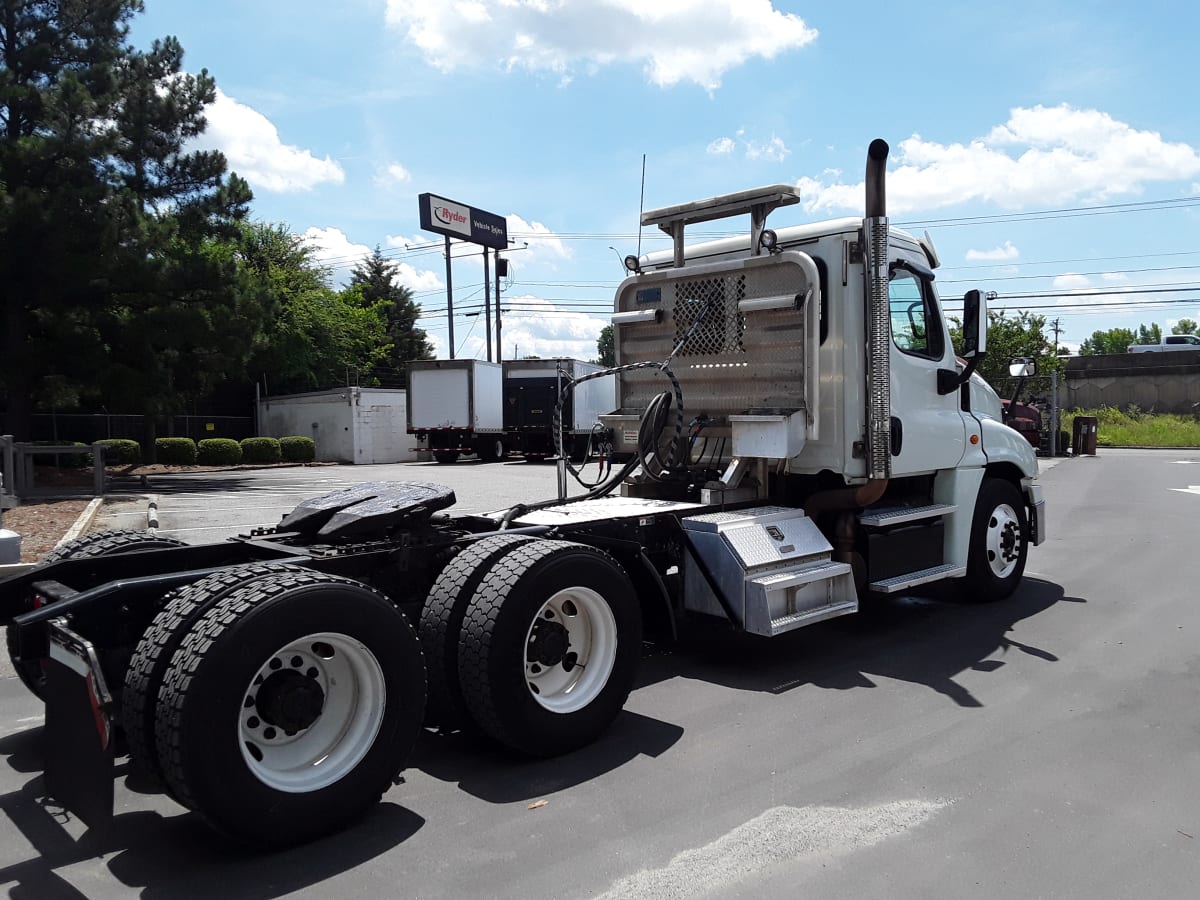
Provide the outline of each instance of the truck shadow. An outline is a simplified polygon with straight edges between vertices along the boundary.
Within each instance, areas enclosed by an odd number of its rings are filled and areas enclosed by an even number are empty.
[[[268,898],[303,891],[386,853],[416,834],[426,821],[416,813],[385,800],[351,828],[301,847],[265,854],[238,845],[212,831],[192,812],[171,814],[145,809],[117,814],[110,828],[82,831],[83,826],[47,799],[41,775],[0,797],[0,809],[28,844],[23,857],[0,867],[0,884],[6,885],[11,898],[86,898],[94,895],[73,885],[63,871],[80,864],[106,865],[117,881],[145,897],[191,898],[195,897]],[[17,771],[40,749],[42,728],[35,728],[0,739],[0,752]],[[13,860],[22,842],[6,837],[4,859]],[[118,772],[129,770],[127,763],[118,766]]]
[[[999,603],[977,604],[957,599],[953,585],[943,585],[922,594],[889,598],[864,611],[770,639],[728,631],[722,627],[703,628],[685,636],[671,648],[649,652],[643,660],[640,688],[676,677],[690,678],[742,690],[781,693],[806,685],[837,691],[875,687],[874,676],[925,685],[963,707],[977,707],[983,704],[954,678],[966,670],[993,672],[1005,666],[1004,657],[1014,650],[1053,663],[1059,659],[1051,650],[1022,643],[1010,636],[1017,622],[1043,612],[1061,602],[1086,603],[1082,598],[1066,597],[1062,586],[1028,576],[1014,595]]]
[[[569,754],[548,759],[533,759],[499,749],[492,743],[474,735],[461,732],[443,733],[427,731],[418,743],[410,765],[441,781],[457,784],[461,790],[489,803],[501,804],[531,800],[593,780],[626,764],[639,756],[658,757],[672,747],[685,733],[682,727],[625,710],[620,714],[609,729],[594,743]]]

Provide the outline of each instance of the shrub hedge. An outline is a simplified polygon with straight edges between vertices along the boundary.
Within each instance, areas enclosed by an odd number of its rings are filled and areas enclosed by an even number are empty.
[[[197,448],[195,443],[191,438],[177,437],[169,437],[165,438],[157,438],[155,442],[157,461],[162,464],[177,465],[194,465],[197,460]]]
[[[315,458],[315,443],[312,438],[304,436],[285,436],[279,440],[282,459],[289,462],[312,462]]]
[[[105,459],[106,465],[136,465],[141,463],[141,447],[137,441],[126,439],[105,439],[99,441],[105,448]]]
[[[273,437],[256,437],[243,439],[240,444],[243,454],[242,461],[246,463],[275,463],[281,461],[281,454],[280,441]]]
[[[200,465],[212,466],[225,465],[235,465],[241,462],[243,455],[242,446],[235,440],[227,438],[210,438],[201,440],[198,445],[198,461]]]

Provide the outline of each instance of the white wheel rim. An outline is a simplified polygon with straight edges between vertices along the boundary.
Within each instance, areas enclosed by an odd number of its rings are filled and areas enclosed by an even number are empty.
[[[1006,578],[1014,572],[1019,562],[1023,543],[1020,521],[1013,507],[1007,504],[999,504],[993,511],[988,521],[986,545],[989,564],[994,575],[999,578]]]
[[[618,640],[616,620],[609,605],[599,593],[584,587],[569,587],[554,594],[540,608],[526,635],[524,664],[527,687],[535,701],[545,709],[560,714],[575,712],[593,702],[606,685],[615,664]],[[550,640],[558,644],[548,655],[546,649]],[[565,652],[561,653],[563,637],[568,641]]]
[[[289,642],[265,660],[244,693],[238,728],[239,745],[248,769],[267,786],[290,794],[316,791],[338,781],[354,769],[373,745],[382,721],[386,695],[385,677],[377,658],[364,644],[346,635],[328,632],[311,634]],[[311,707],[317,705],[312,687],[300,687],[292,673],[297,674],[320,689],[319,710],[307,725],[288,732],[283,725],[296,723],[281,715],[270,699],[284,696],[294,701],[303,693]]]

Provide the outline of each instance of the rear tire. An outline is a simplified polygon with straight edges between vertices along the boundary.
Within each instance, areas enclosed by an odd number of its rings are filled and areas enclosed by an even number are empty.
[[[279,847],[305,842],[341,828],[376,803],[403,766],[420,730],[425,697],[424,670],[417,636],[399,611],[384,597],[361,583],[330,575],[301,571],[263,578],[232,592],[207,610],[174,653],[157,698],[156,749],[169,789],[215,828],[242,842]]]
[[[434,451],[433,456],[435,461],[440,464],[452,464],[456,463],[459,457],[459,451]]]
[[[467,611],[459,647],[459,676],[464,696],[475,723],[493,739],[523,754],[546,757],[568,752],[593,742],[619,713],[633,685],[641,653],[641,616],[633,586],[623,568],[605,552],[582,545],[554,540],[538,540],[500,557],[482,581]]]
[[[72,559],[90,558],[142,551],[184,546],[183,542],[142,530],[109,530],[89,533],[61,545],[50,552],[43,560],[43,564]],[[10,660],[20,680],[38,699],[44,699],[45,676],[39,661],[21,661],[16,658],[17,648],[16,630],[11,625],[6,628],[6,645]]]
[[[136,767],[161,780],[162,772],[155,746],[155,721],[157,696],[165,674],[175,652],[196,623],[209,608],[234,591],[260,579],[296,569],[278,564],[253,564],[230,568],[173,591],[139,641],[126,671],[121,700],[121,720],[131,761]]]
[[[1012,483],[1001,479],[985,477],[981,485],[973,520],[966,578],[966,586],[971,599],[983,602],[1000,600],[1012,594],[1022,578],[1027,559],[1029,531],[1024,500],[1019,489]]]
[[[482,438],[478,444],[478,455],[481,461],[488,462],[495,462],[500,461],[506,456],[506,449],[502,439],[498,437],[494,438]]]
[[[527,536],[497,534],[472,543],[452,560],[440,574],[433,586],[421,612],[419,634],[426,661],[428,688],[427,721],[448,728],[460,728],[471,720],[458,675],[459,643],[463,621],[476,590],[497,560],[521,544],[529,543],[533,538]]]

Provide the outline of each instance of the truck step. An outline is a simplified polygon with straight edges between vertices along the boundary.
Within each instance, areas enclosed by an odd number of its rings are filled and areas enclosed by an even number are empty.
[[[773,636],[835,616],[856,611],[858,607],[851,565],[846,563],[827,561],[801,570],[785,570],[746,579],[746,616],[744,627],[749,632],[766,636]]]
[[[824,608],[780,617],[771,621],[771,628],[770,635],[777,635],[827,619],[857,612],[859,603],[855,600]]]
[[[953,514],[956,510],[955,504],[931,504],[917,507],[899,507],[870,509],[859,516],[860,524],[878,527],[895,525]]]
[[[966,566],[950,564],[946,564],[900,575],[870,583],[870,590],[882,593],[892,593],[919,585],[935,581],[962,576],[966,573]]]

